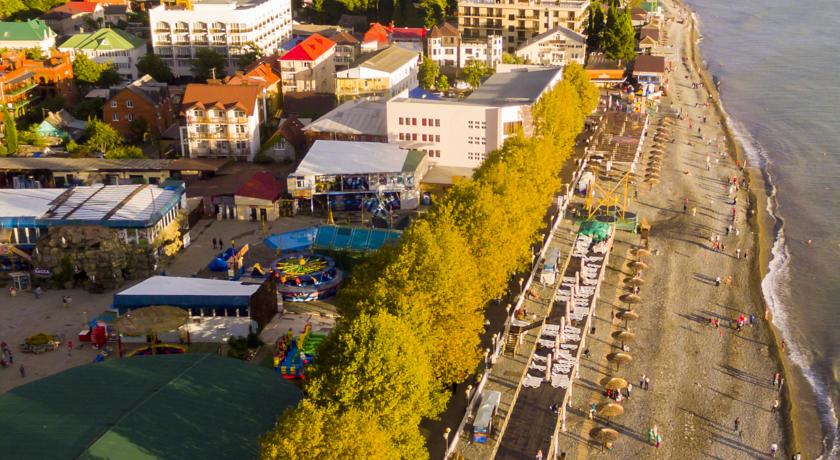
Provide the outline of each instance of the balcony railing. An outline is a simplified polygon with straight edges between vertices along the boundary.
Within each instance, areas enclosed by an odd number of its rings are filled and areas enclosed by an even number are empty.
[[[17,95],[22,94],[36,87],[38,83],[32,82],[10,90],[5,90],[4,92],[7,97],[13,97]]]
[[[187,116],[188,123],[196,123],[219,124],[245,124],[249,121],[247,117],[213,117],[205,116],[201,117],[193,116]]]
[[[226,132],[208,132],[190,131],[188,136],[192,139],[204,139],[227,140],[250,140],[250,133],[233,133],[225,131]]]

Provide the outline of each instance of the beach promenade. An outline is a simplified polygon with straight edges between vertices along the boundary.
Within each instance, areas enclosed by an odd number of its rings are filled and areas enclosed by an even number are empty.
[[[591,342],[591,359],[582,361],[581,378],[576,382],[566,431],[560,433],[559,451],[569,459],[602,456],[613,458],[773,458],[770,445],[777,444],[776,458],[790,458],[782,427],[786,413],[773,409],[774,401],[784,399],[772,380],[778,365],[772,354],[771,339],[757,287],[751,282],[754,268],[754,237],[746,221],[749,211],[748,194],[742,189],[729,194],[732,177],[744,182],[733,158],[720,154],[726,149],[722,131],[696,70],[682,60],[688,50],[690,26],[670,19],[665,26],[673,48],[673,72],[669,74],[669,94],[651,125],[659,125],[659,117],[668,116],[674,120],[669,134],[675,142],[666,144],[660,183],[652,187],[640,180],[635,210],[652,224],[649,265],[644,274],[646,283],[641,289],[640,319],[629,325],[637,339],[628,345],[634,360],[617,371],[604,357],[620,349],[612,334],[626,327],[614,314],[627,306],[618,299],[627,292],[624,281],[631,273],[627,263],[635,259],[631,251],[639,242],[639,236],[619,231],[595,316],[596,323],[601,325]],[[610,426],[621,434],[610,452],[601,453],[601,446],[591,441],[592,431],[607,424],[603,417],[588,418],[589,405],[606,401],[599,383],[607,375],[623,377],[634,386],[631,397],[623,401],[625,413],[610,420]],[[655,427],[663,440],[658,450],[649,439],[649,431]],[[650,389],[638,388],[642,374],[650,379]],[[647,144],[641,165],[648,165],[651,144]],[[739,332],[734,325],[742,314],[747,321]],[[723,245],[720,251],[711,250],[713,237]],[[673,20],[674,2],[664,4]],[[680,120],[668,114],[683,113]]]

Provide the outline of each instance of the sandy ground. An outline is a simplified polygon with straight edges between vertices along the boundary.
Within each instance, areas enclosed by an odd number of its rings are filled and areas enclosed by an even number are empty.
[[[745,223],[747,192],[738,192],[736,227],[741,235],[726,235],[726,228],[731,222],[732,197],[727,196],[727,179],[738,174],[732,159],[718,155],[719,150],[701,140],[696,131],[699,125],[706,139],[723,135],[711,110],[694,104],[706,102],[708,95],[702,88],[692,89],[691,81],[699,81],[692,69],[687,71],[679,56],[672,56],[675,72],[669,75],[671,99],[663,101],[688,112],[688,119],[674,123],[675,144],[666,144],[661,183],[650,189],[647,184],[640,185],[636,210],[652,224],[651,250],[659,254],[647,258],[651,266],[643,275],[647,283],[641,290],[640,320],[629,325],[638,338],[630,345],[633,361],[617,370],[604,356],[621,346],[610,335],[624,327],[623,321],[612,319],[612,314],[626,307],[618,298],[627,292],[624,281],[632,272],[627,263],[636,259],[630,250],[640,242],[638,236],[620,232],[596,316],[596,334],[591,343],[591,360],[584,360],[566,433],[561,434],[560,449],[569,458],[608,456],[612,458],[770,458],[770,444],[778,443],[780,450],[776,458],[791,458],[785,452],[780,414],[772,411],[773,400],[782,398],[773,386],[774,361],[770,354],[770,339],[762,308],[752,300],[760,297],[749,284],[751,264],[735,257],[737,247],[753,256],[752,235]],[[607,423],[601,416],[589,421],[587,415],[590,404],[605,401],[598,383],[606,374],[623,377],[634,385],[631,398],[624,401],[625,414],[614,418],[609,425],[622,433],[612,450],[603,452],[589,441],[593,430]],[[684,53],[689,28],[671,21],[666,27],[675,52]],[[737,333],[732,325],[739,315],[754,313],[758,323]],[[648,431],[656,425],[664,441],[658,450],[648,441]],[[717,253],[710,249],[710,236],[719,234],[726,250]],[[642,373],[651,379],[649,391],[637,387]],[[720,318],[720,328],[709,325],[709,318]],[[643,174],[650,156],[646,151],[641,164]],[[652,127],[654,133],[660,117],[654,117]],[[706,155],[710,155],[711,167],[707,172]],[[717,276],[724,280],[718,288],[714,281]],[[685,198],[688,202],[687,212],[682,212]],[[736,417],[741,425],[735,431]],[[725,281],[731,275],[731,287]],[[647,151],[653,142],[648,138]]]

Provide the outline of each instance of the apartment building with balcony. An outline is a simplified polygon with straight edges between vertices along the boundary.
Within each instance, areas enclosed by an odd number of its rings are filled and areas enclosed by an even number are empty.
[[[527,63],[551,66],[564,66],[571,62],[576,62],[583,66],[586,56],[586,36],[583,35],[563,26],[558,26],[546,32],[533,37],[524,43],[516,50],[515,55],[524,59]]]
[[[482,61],[492,68],[501,62],[503,50],[503,40],[501,35],[489,35],[483,38],[473,39],[464,39],[458,29],[450,23],[444,23],[440,26],[434,26],[428,35],[428,56],[441,67],[463,68],[469,60],[475,60]]]
[[[489,35],[499,35],[503,37],[505,50],[510,53],[515,52],[516,48],[534,36],[544,33],[558,26],[563,26],[576,32],[583,33],[590,0],[463,0],[458,3],[459,30],[465,39],[485,38]]]
[[[4,72],[0,71],[0,104],[6,107],[11,115],[16,118],[29,112],[31,104],[37,99],[37,94],[36,89],[38,85],[33,72],[25,69],[16,69]]]
[[[259,102],[261,89],[255,85],[188,84],[185,90],[181,106],[181,114],[186,120],[186,126],[181,128],[182,149],[189,158],[227,158],[239,161],[251,161],[259,150],[261,143],[259,130],[260,120]]]
[[[247,44],[254,43],[267,54],[275,53],[282,44],[291,38],[292,28],[291,0],[193,0],[189,6],[160,5],[149,10],[152,46],[155,54],[161,56],[176,76],[192,76],[191,64],[200,49],[212,49],[227,58],[227,74],[232,75],[236,69],[239,56],[249,50]]]
[[[59,51],[68,52],[74,60],[77,54],[83,54],[95,62],[100,63],[109,63],[113,64],[123,81],[130,82],[139,78],[139,72],[136,67],[137,62],[147,53],[147,46],[146,41],[120,29],[103,28],[91,33],[84,33],[73,35],[58,47]]]
[[[316,33],[310,36],[280,57],[281,83],[283,93],[294,92],[308,92],[331,93],[335,92],[335,53],[336,43]]]
[[[388,101],[386,105],[386,121],[388,141],[405,148],[423,151],[428,157],[429,163],[436,166],[473,169],[478,167],[490,152],[501,147],[506,139],[521,129],[527,136],[533,132],[531,108],[543,93],[551,89],[562,77],[562,69],[540,69],[526,68],[503,73],[498,72],[486,80],[483,85],[462,101],[451,99],[415,99],[402,94]]]
[[[17,69],[22,69],[32,72],[38,85],[37,91],[41,97],[56,96],[63,96],[66,104],[73,104],[76,100],[76,90],[73,78],[72,60],[69,53],[63,53],[53,49],[47,55],[46,59],[28,59],[24,50],[10,50],[0,54],[0,72],[5,72]]]
[[[386,48],[364,55],[347,69],[336,73],[336,95],[340,101],[344,101],[359,98],[389,98],[401,92],[416,87],[418,83],[418,68],[420,55],[416,52],[393,44]]]
[[[345,31],[340,31],[325,36],[336,44],[335,53],[335,65],[337,69],[345,69],[351,65],[358,58],[360,51],[360,44],[359,40],[349,33]]]

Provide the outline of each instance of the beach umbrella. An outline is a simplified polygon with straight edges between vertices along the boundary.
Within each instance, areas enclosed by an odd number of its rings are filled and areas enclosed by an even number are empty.
[[[623,350],[625,342],[631,342],[635,341],[635,335],[633,332],[625,331],[615,331],[612,335],[615,340],[620,340],[622,345]]]
[[[605,389],[614,390],[624,389],[628,386],[628,382],[624,379],[617,377],[612,377],[608,376],[601,379],[600,383]]]
[[[659,183],[659,179],[657,178],[651,178],[647,180],[647,182],[653,185]]]
[[[621,352],[614,352],[616,353],[611,353],[606,356],[608,360],[617,364],[617,370],[619,370],[622,363],[627,363],[632,361],[633,359],[631,355],[627,353]]]
[[[627,294],[623,296],[622,295],[622,300],[626,303],[630,304],[633,303],[640,303],[641,299],[638,295],[634,294]]]
[[[623,407],[619,403],[613,402],[603,402],[605,403],[598,404],[596,410],[597,410],[597,414],[606,417],[613,417],[621,415],[625,412]]]
[[[636,276],[632,277],[628,277],[624,279],[624,282],[629,285],[634,286],[640,286],[644,284],[645,284],[645,280],[640,277]]]
[[[609,448],[613,442],[615,442],[621,435],[615,430],[611,428],[597,428],[591,432],[592,437],[602,445],[602,449],[605,448]]]
[[[631,267],[638,269],[644,270],[648,268],[649,266],[648,264],[642,261],[634,261],[630,263]]]
[[[650,251],[644,248],[638,248],[633,251],[636,256],[642,257],[651,256],[652,254]]]
[[[626,311],[619,312],[618,317],[625,320],[625,327],[626,329],[628,325],[628,321],[633,321],[639,319],[639,314],[633,310],[626,310]]]
[[[649,177],[654,178],[659,178],[661,177],[659,172],[652,172],[648,174]]]

